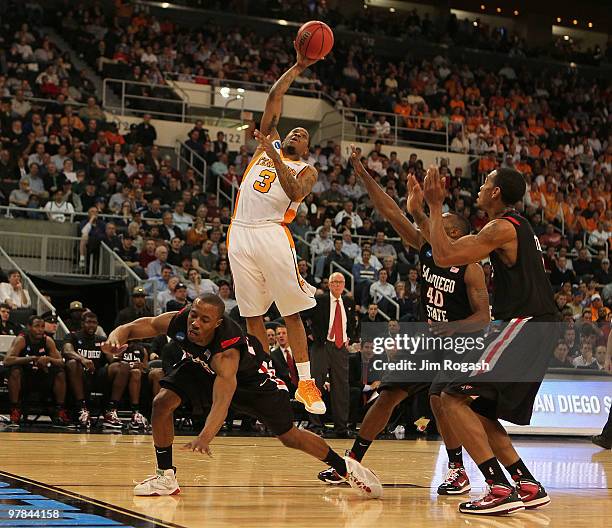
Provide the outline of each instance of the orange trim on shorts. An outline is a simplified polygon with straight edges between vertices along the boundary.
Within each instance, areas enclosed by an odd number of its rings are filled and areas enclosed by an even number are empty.
[[[230,225],[228,227],[226,234],[226,241],[225,239],[226,245],[226,249],[229,250],[229,241],[231,226],[231,222]]]
[[[290,209],[288,208],[285,213],[283,219],[283,223],[290,223],[295,219],[297,212],[295,209]],[[291,203],[290,206],[288,207],[291,207]]]
[[[311,295],[309,292],[304,289],[305,282],[301,276],[299,272],[297,262],[295,256],[292,251],[292,257],[294,265],[294,269],[296,274],[296,279],[301,290],[306,294]],[[286,225],[281,224],[285,231],[287,237],[289,241],[291,248],[295,249],[295,244],[292,236],[290,231]]]

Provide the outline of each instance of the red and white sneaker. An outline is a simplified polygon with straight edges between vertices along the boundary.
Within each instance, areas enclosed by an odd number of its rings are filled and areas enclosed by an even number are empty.
[[[466,493],[471,490],[470,482],[464,467],[457,467],[455,468],[449,468],[444,481],[438,486],[437,493],[440,495],[456,495]]]
[[[539,482],[527,480],[519,480],[516,486],[516,490],[526,509],[535,509],[547,505],[551,500],[543,486]]]
[[[89,429],[91,425],[90,416],[89,410],[86,408],[81,408],[79,412],[78,421],[78,427],[82,428]]]
[[[514,487],[501,484],[494,484],[488,487],[487,492],[484,497],[471,501],[460,504],[459,509],[460,513],[487,515],[493,515],[510,514],[526,508]]]
[[[176,478],[175,469],[168,469],[166,470],[156,469],[156,475],[149,477],[134,487],[134,495],[139,496],[161,496],[176,495],[180,493],[180,488]]]
[[[122,429],[123,425],[122,421],[118,418],[117,411],[113,409],[114,410],[107,411],[104,416],[103,425],[103,429],[116,430],[120,431]]]
[[[381,498],[383,493],[382,485],[376,475],[372,471],[365,467],[355,459],[345,456],[344,459],[347,469],[347,476],[345,477],[351,487],[359,491],[364,498],[372,499]]]
[[[21,422],[22,414],[20,409],[16,407],[15,407],[11,409],[10,416],[10,427],[15,428],[19,427]]]

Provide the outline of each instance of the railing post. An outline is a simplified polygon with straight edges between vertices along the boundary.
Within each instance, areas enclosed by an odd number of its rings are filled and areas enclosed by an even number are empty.
[[[48,244],[48,237],[43,237],[42,239],[41,250],[41,266],[40,268],[42,273],[43,273],[47,271],[47,266]]]
[[[395,125],[395,135],[394,133],[395,138],[394,142],[396,146],[398,143],[398,116],[396,113],[394,117]]]
[[[121,93],[121,115],[125,115],[125,81],[121,81],[122,88]]]

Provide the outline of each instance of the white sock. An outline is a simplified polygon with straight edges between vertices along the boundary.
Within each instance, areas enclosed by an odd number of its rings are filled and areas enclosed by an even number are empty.
[[[296,366],[298,374],[298,376],[300,381],[305,380],[311,379],[310,366],[310,361],[306,361],[308,362],[296,362]]]

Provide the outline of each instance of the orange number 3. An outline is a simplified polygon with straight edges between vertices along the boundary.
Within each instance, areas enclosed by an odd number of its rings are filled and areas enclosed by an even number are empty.
[[[258,177],[262,177],[262,180],[256,179],[253,185],[253,189],[261,193],[266,193],[270,190],[271,184],[275,181],[276,177],[276,173],[270,170],[262,170]]]

